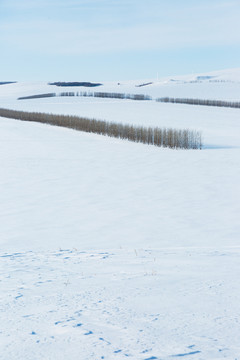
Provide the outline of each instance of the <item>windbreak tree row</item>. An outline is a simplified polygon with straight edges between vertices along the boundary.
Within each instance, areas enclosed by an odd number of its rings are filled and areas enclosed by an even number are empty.
[[[130,141],[154,145],[160,147],[168,147],[174,149],[202,149],[202,143],[201,132],[195,130],[166,128],[134,126],[133,125],[109,122],[105,121],[75,116],[59,115],[12,110],[0,108],[0,116],[7,118],[43,123],[58,126],[69,128],[81,131],[103,135],[121,139],[125,139]]]
[[[40,98],[55,97],[92,97],[114,99],[119,99],[140,100],[138,101],[145,100],[153,100],[151,96],[142,94],[113,93],[111,92],[96,92],[82,91],[78,92],[70,91],[66,91],[58,94],[54,93],[50,93],[34,95],[19,97],[18,100],[36,99]],[[210,106],[221,107],[240,108],[240,102],[238,101],[211,100],[207,99],[180,98],[163,97],[159,98],[155,98],[157,102],[170,103],[182,104],[197,105]]]
[[[156,101],[159,102],[171,103],[184,104],[195,105],[212,106],[223,107],[240,108],[240,102],[229,101],[219,100],[196,99],[188,98],[177,98],[164,97],[160,98],[157,98]]]
[[[41,98],[54,97],[58,96],[63,97],[91,97],[117,99],[141,100],[153,100],[150,96],[142,94],[130,94],[120,93],[100,92],[89,92],[85,91],[79,92],[70,91],[66,91],[58,94],[54,93],[50,93],[20,97],[17,99],[20,100],[36,99]]]
[[[58,95],[63,96],[71,96],[96,97],[101,98],[120,99],[139,100],[152,100],[152,98],[150,96],[142,94],[130,94],[122,93],[102,92],[91,92],[83,91],[81,92],[62,92]]]
[[[40,98],[44,98],[55,97],[57,96],[56,93],[47,93],[43,94],[40,94],[27,96],[23,97],[19,97],[18,100],[36,99]]]

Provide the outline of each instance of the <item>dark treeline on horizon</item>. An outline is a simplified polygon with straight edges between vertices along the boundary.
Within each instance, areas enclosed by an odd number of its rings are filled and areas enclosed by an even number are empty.
[[[3,81],[5,82],[0,82],[0,85],[4,85],[17,83],[17,81]]]
[[[63,87],[69,87],[73,86],[74,87],[78,86],[81,87],[79,86],[86,87],[95,87],[103,85],[100,83],[83,82],[54,82],[52,83],[48,83],[48,85],[53,85]]]

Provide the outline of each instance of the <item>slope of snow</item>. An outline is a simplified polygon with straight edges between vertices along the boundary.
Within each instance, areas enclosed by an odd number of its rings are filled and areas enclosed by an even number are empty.
[[[1,194],[1,212],[5,220],[0,228],[1,249],[7,250],[17,248],[25,251],[30,247],[36,249],[50,249],[72,247],[80,248],[134,246],[144,247],[172,246],[208,246],[216,240],[219,245],[238,245],[240,228],[238,218],[240,206],[238,186],[240,173],[239,165],[239,148],[235,147],[197,151],[175,151],[103,137],[45,125],[1,119],[0,147],[1,159],[1,186],[4,190]],[[47,237],[49,241],[41,241]]]
[[[67,355],[79,360],[79,354],[86,359],[109,359],[131,357],[135,359],[166,359],[189,356],[199,359],[236,358],[239,353],[238,314],[240,310],[238,301],[239,285],[234,274],[239,274],[239,213],[240,209],[239,188],[240,176],[239,165],[239,148],[217,149],[198,151],[175,151],[136,144],[39,124],[32,124],[1,118],[0,162],[1,166],[1,224],[0,228],[1,250],[0,258],[1,276],[1,358],[6,359],[65,359]]]
[[[239,338],[240,286],[237,280],[240,273],[240,245],[239,240],[240,188],[240,134],[239,109],[230,109],[156,103],[73,98],[38,99],[25,102],[16,101],[16,97],[35,89],[36,93],[44,92],[39,84],[33,85],[12,84],[1,87],[0,106],[35,111],[67,113],[137,124],[196,128],[203,130],[205,150],[177,151],[123,141],[51,126],[0,118],[0,248],[0,359],[9,360],[26,359],[122,359],[127,358],[148,360],[153,359],[166,360],[180,357],[199,360],[226,359],[237,359],[240,353]],[[171,87],[199,86],[203,84],[182,83]],[[223,95],[229,87],[237,85],[226,81]],[[204,83],[205,86],[223,86],[223,83]],[[237,97],[236,88],[231,91]]]

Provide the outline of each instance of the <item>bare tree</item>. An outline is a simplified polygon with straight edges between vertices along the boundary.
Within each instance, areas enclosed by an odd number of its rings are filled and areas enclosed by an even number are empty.
[[[24,121],[28,121],[44,123],[57,126],[65,127],[90,133],[94,133],[127,140],[151,145],[167,147],[174,149],[202,149],[202,140],[201,133],[196,130],[164,128],[162,129],[157,127],[153,128],[149,127],[136,126],[93,119],[75,116],[60,115],[32,112],[27,112],[0,108],[0,116],[8,118],[18,119]]]

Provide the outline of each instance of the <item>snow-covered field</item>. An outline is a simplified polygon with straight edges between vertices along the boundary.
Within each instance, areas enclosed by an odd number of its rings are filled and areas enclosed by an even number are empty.
[[[72,114],[137,124],[193,128],[202,130],[205,146],[202,151],[163,149],[40,124],[0,118],[0,247],[0,359],[111,359],[172,359],[181,357],[191,359],[240,359],[240,303],[239,299],[240,287],[238,280],[240,273],[240,184],[240,109],[234,109],[157,103],[153,101],[137,101],[83,98],[58,98],[17,101],[17,97],[46,92],[69,90],[42,84],[11,84],[0,86],[0,107],[23,110]],[[157,97],[171,96],[231,99],[239,100],[240,86],[239,70],[214,74],[220,82],[200,81],[192,83],[196,76],[180,78],[175,82],[166,79],[149,87],[135,88],[136,82],[126,84],[126,90],[119,90],[120,85],[109,84],[102,87],[101,91],[144,93]]]

